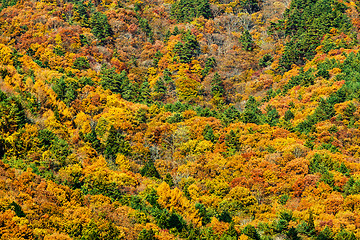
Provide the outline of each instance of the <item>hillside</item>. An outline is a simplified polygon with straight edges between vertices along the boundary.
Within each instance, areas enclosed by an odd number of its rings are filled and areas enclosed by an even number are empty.
[[[340,0],[118,0],[89,1],[61,0],[0,0],[0,239],[93,240],[124,239],[151,240],[155,239],[222,240],[250,239],[261,240],[355,240],[360,238],[360,88],[359,15],[360,1]]]

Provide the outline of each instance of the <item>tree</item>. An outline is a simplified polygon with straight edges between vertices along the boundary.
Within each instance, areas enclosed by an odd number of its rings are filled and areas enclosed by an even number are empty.
[[[259,66],[262,67],[266,67],[270,65],[271,65],[271,64],[273,61],[274,60],[272,55],[268,54],[265,54],[259,61]]]
[[[289,230],[289,231],[286,232],[287,239],[292,240],[301,240],[301,239],[298,235],[298,234],[297,230],[293,227],[292,226]]]
[[[251,35],[248,30],[245,30],[241,36],[239,40],[244,50],[248,51],[252,51],[255,47],[255,44]]]
[[[203,131],[203,135],[205,140],[210,141],[214,143],[216,140],[216,138],[213,131],[212,127],[208,124],[207,124],[204,129]]]
[[[167,173],[164,179],[165,182],[171,187],[175,186],[174,185],[173,179],[170,173]]]
[[[309,210],[309,217],[306,222],[306,230],[307,234],[312,235],[316,234],[315,233],[315,226],[314,221],[313,214],[311,210]]]
[[[246,123],[250,123],[261,124],[263,120],[263,115],[261,111],[258,108],[259,103],[258,103],[254,97],[250,96],[245,106],[245,110],[242,115],[242,120]]]
[[[329,227],[327,226],[317,235],[316,240],[333,240],[332,235],[332,233]]]
[[[247,225],[243,230],[242,233],[246,235],[252,239],[256,240],[260,240],[261,238],[259,234],[255,228],[255,227],[251,225]]]
[[[122,71],[120,74],[116,73],[115,68],[111,68],[109,69],[104,66],[103,66],[100,73],[101,73],[100,78],[101,76],[101,84],[104,89],[108,89],[115,93],[120,93],[124,99],[125,99],[129,101],[134,101],[136,98],[134,85],[128,79],[126,71]],[[148,86],[144,85],[142,90],[145,91],[141,94],[145,94],[147,93],[145,88]],[[139,96],[137,96],[138,98],[139,100]]]
[[[266,109],[267,113],[266,120],[265,120],[270,126],[274,126],[278,124],[279,123],[279,119],[280,117],[279,113],[278,113],[276,108],[271,106],[272,105],[268,105]]]
[[[295,116],[294,115],[290,109],[289,109],[285,112],[284,119],[285,121],[289,121],[293,119],[294,119]]]
[[[131,153],[131,148],[130,144],[126,141],[124,135],[123,135],[117,130],[112,126],[111,126],[108,137],[105,144],[105,149],[104,153],[106,158],[115,162],[116,156],[119,153],[126,155],[130,155]]]
[[[157,238],[155,237],[155,233],[152,229],[148,230],[144,229],[139,233],[139,235],[137,239],[138,240],[156,240]]]
[[[211,92],[215,98],[215,96],[219,97],[223,97],[224,93],[225,93],[224,86],[223,82],[219,74],[217,73],[216,72],[212,80],[211,81]]]
[[[171,7],[171,15],[180,22],[189,22],[193,20],[195,18],[202,16],[207,19],[211,18],[212,17],[212,13],[210,9],[210,5],[208,0],[177,0]]]
[[[140,172],[142,176],[158,178],[159,179],[161,179],[161,177],[155,166],[153,161],[151,160],[147,160],[149,161],[146,161],[144,166],[143,167],[140,171]]]
[[[156,100],[162,101],[165,97],[167,89],[163,80],[162,79],[158,79],[160,80],[157,80],[154,86],[154,88],[155,96],[154,96]]]
[[[153,42],[154,41],[153,37],[153,33],[151,28],[147,19],[143,18],[139,18],[139,26],[146,35],[150,40],[150,42]]]
[[[94,35],[100,42],[102,44],[109,42],[113,34],[111,27],[108,22],[107,16],[104,14],[100,12],[96,12],[91,15],[90,23],[91,31]]]
[[[140,89],[140,93],[137,98],[138,102],[146,104],[150,104],[152,101],[151,96],[150,83],[149,85],[148,81],[145,81],[141,84]]]
[[[192,58],[198,55],[200,50],[200,46],[195,36],[190,33],[185,33],[187,34],[183,34],[183,39],[184,43],[180,42],[179,42],[175,45],[174,50],[178,57],[179,57],[179,61],[182,63],[190,63],[192,59]]]
[[[335,28],[345,33],[349,33],[352,28],[349,18],[345,15],[346,7],[344,4],[334,0],[319,0],[315,1],[311,0],[295,0],[291,2],[290,7],[284,12],[284,19],[275,24],[271,25],[273,30],[277,28],[276,32],[283,32],[285,36],[290,39],[286,44],[284,52],[279,62],[279,70],[284,71],[290,70],[293,64],[304,64],[306,60],[310,60],[314,57],[316,53],[315,49],[319,46],[324,35],[328,33],[330,29]]]
[[[89,69],[90,67],[88,60],[86,57],[78,57],[80,58],[76,58],[73,64],[73,68],[81,70]]]

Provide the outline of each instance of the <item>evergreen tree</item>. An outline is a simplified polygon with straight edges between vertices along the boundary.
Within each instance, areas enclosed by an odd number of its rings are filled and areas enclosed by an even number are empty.
[[[204,129],[203,132],[204,139],[209,141],[214,142],[216,141],[216,138],[214,134],[213,130],[211,126],[207,124]]]
[[[211,82],[211,92],[213,95],[214,96],[223,97],[225,91],[224,89],[224,85],[220,75],[217,73],[216,72]]]
[[[170,173],[167,173],[164,179],[164,183],[165,182],[171,187],[175,186],[174,185],[173,179]]]
[[[242,35],[239,40],[244,50],[248,51],[252,51],[255,47],[255,44],[251,35],[248,30],[247,31],[246,29]]]
[[[210,9],[210,5],[208,0],[178,0],[172,5],[171,10],[171,15],[180,22],[189,22],[193,20],[195,18],[197,18],[201,16],[208,19],[212,17],[212,13]]]
[[[149,161],[146,161],[144,166],[143,167],[140,172],[142,176],[158,178],[159,179],[161,179],[161,177],[156,168],[153,161],[151,160],[147,160]]]
[[[311,210],[309,210],[309,217],[306,222],[306,230],[307,234],[312,235],[316,234],[315,233],[315,227],[313,214]]]
[[[255,227],[251,225],[247,225],[243,230],[243,234],[244,234],[251,238],[252,239],[256,240],[260,240],[261,238]]]
[[[262,122],[263,115],[259,109],[258,108],[258,103],[255,99],[254,97],[250,96],[245,106],[245,109],[242,115],[242,118],[245,123],[250,123],[261,124]]]
[[[298,234],[297,230],[293,227],[292,226],[289,230],[289,231],[286,232],[286,235],[288,240],[301,240],[301,239],[298,235]]]
[[[22,206],[20,206],[15,202],[13,201],[9,206],[10,209],[13,210],[18,217],[26,217],[26,215],[23,211],[21,207]]]
[[[291,69],[292,64],[304,64],[306,60],[310,60],[314,57],[316,53],[315,49],[319,46],[324,35],[328,33],[330,29],[335,28],[348,34],[352,27],[348,17],[345,13],[347,7],[342,3],[335,0],[292,0],[289,9],[286,10],[284,14],[284,20],[279,21],[277,24],[272,24],[270,32],[275,31],[282,33],[291,39],[286,44],[283,55],[279,62],[280,67],[279,70],[284,71]]]
[[[152,229],[148,230],[144,229],[139,233],[139,235],[137,239],[138,240],[156,240],[157,238],[155,237],[155,233]]]
[[[162,79],[158,79],[155,84],[154,87],[155,99],[160,101],[164,100],[167,89],[163,80]]]
[[[125,142],[125,137],[117,130],[112,126],[111,126],[108,137],[105,144],[105,149],[104,153],[106,158],[113,161],[116,159],[116,155],[119,153],[126,155],[130,155],[131,151],[131,149],[130,145],[126,140]]]
[[[211,218],[209,214],[208,214],[205,206],[201,203],[196,203],[195,205],[195,209],[197,209],[200,217],[202,218],[202,222],[204,226],[205,225],[211,222]]]
[[[76,58],[73,64],[73,68],[81,70],[89,69],[90,67],[88,60],[86,57],[78,57],[80,58]]]
[[[100,12],[96,12],[92,14],[90,21],[91,31],[94,35],[100,42],[102,44],[109,42],[110,38],[114,35],[113,34],[110,24],[108,22],[107,16],[104,14]]]
[[[327,226],[317,235],[316,240],[333,240],[332,235],[332,233],[329,227]]]
[[[179,59],[180,63],[190,63],[193,57],[197,56],[198,55],[200,50],[200,46],[195,36],[191,34],[187,33],[188,34],[183,34],[183,39],[184,43],[180,42],[178,42],[175,46],[174,50],[177,55]]]
[[[101,148],[102,146],[100,141],[97,137],[97,136],[96,132],[94,128],[92,128],[91,132],[86,135],[85,137],[85,141],[91,143],[92,147],[98,152],[101,152],[102,149]]]
[[[140,94],[138,96],[138,102],[146,104],[148,104],[152,103],[151,96],[150,91],[151,93],[150,87],[150,83],[149,85],[148,81],[144,81],[141,85],[140,90]]]
[[[240,113],[234,106],[230,106],[230,107],[226,109],[223,113],[221,117],[221,120],[225,123],[223,124],[227,125],[236,121],[240,119]]]
[[[274,126],[278,124],[280,116],[279,113],[278,113],[276,108],[271,106],[272,105],[268,105],[266,109],[267,113],[266,120],[266,124],[267,122],[270,126]]]
[[[284,116],[284,120],[286,121],[290,121],[290,120],[294,119],[295,116],[294,115],[290,109],[286,111]]]

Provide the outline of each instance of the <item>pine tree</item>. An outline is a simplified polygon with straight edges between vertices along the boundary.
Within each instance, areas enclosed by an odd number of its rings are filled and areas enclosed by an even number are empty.
[[[255,99],[254,97],[250,96],[245,106],[245,110],[242,115],[242,118],[245,123],[250,123],[261,124],[263,120],[263,116],[262,112],[258,109],[258,103]]]
[[[173,179],[170,173],[167,173],[164,179],[165,182],[171,187],[175,186],[174,185]]]
[[[243,230],[243,234],[244,234],[251,238],[252,239],[256,240],[260,240],[261,238],[255,227],[251,225],[247,225]]]
[[[207,124],[204,129],[203,132],[204,139],[212,142],[215,142],[216,138],[214,134],[213,130],[211,126]]]
[[[255,47],[255,44],[251,35],[248,30],[247,31],[246,29],[242,35],[239,40],[244,50],[248,51],[252,51]]]
[[[111,126],[108,137],[105,144],[105,149],[104,153],[106,158],[113,161],[116,159],[116,155],[119,153],[126,155],[130,155],[131,151],[131,147],[129,143],[125,141],[125,137],[117,130],[112,126]]]
[[[207,0],[178,0],[172,5],[171,10],[171,15],[180,22],[189,22],[193,20],[195,18],[197,18],[201,16],[208,19],[212,17],[212,13],[210,7],[209,1]]]
[[[151,160],[147,160],[149,161],[146,161],[144,166],[143,167],[140,172],[142,176],[158,178],[159,179],[161,179],[161,177],[155,166],[153,161]]]
[[[284,116],[284,120],[286,121],[290,121],[290,120],[294,119],[295,116],[294,115],[290,109],[286,111]]]
[[[113,34],[113,32],[109,23],[106,15],[100,12],[95,12],[91,17],[90,21],[91,31],[94,35],[100,42],[102,44],[109,42],[109,41]]]
[[[217,73],[216,72],[212,80],[211,81],[211,92],[213,95],[214,96],[223,97],[224,93],[225,93],[224,86],[223,82],[220,75]]]
[[[311,210],[309,210],[309,217],[306,222],[306,230],[307,234],[311,235],[315,234],[315,226],[314,221],[313,214]]]

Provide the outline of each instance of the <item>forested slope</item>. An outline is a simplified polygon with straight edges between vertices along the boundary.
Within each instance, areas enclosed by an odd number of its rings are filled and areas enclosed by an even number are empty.
[[[1,0],[0,8],[0,239],[140,239],[219,239],[223,240],[246,239],[264,240],[275,239],[355,240],[360,238],[360,98],[359,1],[319,0],[265,1],[249,0],[155,0],[95,1],[33,0]]]

